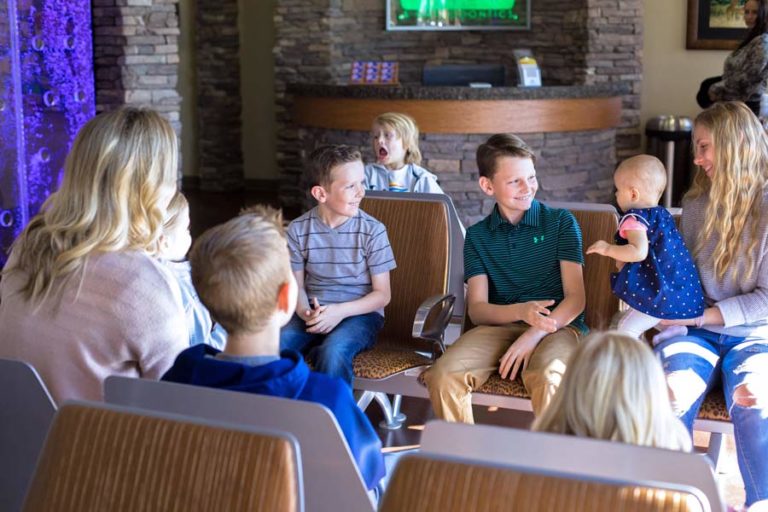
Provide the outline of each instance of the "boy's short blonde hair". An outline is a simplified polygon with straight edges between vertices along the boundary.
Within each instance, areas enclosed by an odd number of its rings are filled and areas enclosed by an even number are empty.
[[[402,140],[405,151],[404,163],[408,164],[420,164],[422,160],[422,156],[418,145],[419,141],[419,129],[414,119],[406,114],[394,112],[389,112],[377,116],[374,120],[374,124],[378,124],[384,126],[392,128]]]
[[[649,155],[636,155],[621,162],[616,170],[616,174],[620,173],[630,176],[635,186],[655,195],[657,202],[665,190],[667,183],[667,173],[664,164],[656,157]]]
[[[532,148],[518,136],[511,134],[502,133],[493,135],[484,143],[479,146],[476,153],[476,159],[480,177],[485,177],[492,181],[496,172],[498,159],[502,157],[511,157],[529,159],[535,164],[536,158]]]
[[[245,211],[239,216],[208,230],[197,239],[190,254],[193,284],[202,303],[206,306],[214,320],[220,323],[229,334],[245,332],[254,333],[261,331],[276,310],[280,288],[290,279],[291,269],[281,212],[270,207],[258,206]]]
[[[177,225],[182,213],[189,210],[189,205],[188,201],[182,192],[177,190],[168,206],[165,221],[164,219],[163,230],[165,233],[169,233],[178,227]]]

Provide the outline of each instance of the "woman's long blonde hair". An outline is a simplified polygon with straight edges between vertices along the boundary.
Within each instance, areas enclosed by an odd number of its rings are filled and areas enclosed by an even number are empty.
[[[52,194],[14,243],[12,264],[3,274],[23,270],[26,281],[21,290],[26,299],[38,304],[53,292],[57,293],[68,279],[83,273],[88,255],[95,251],[106,252],[137,250],[156,252],[168,201],[172,195],[177,177],[177,138],[169,123],[155,111],[127,107],[94,117],[80,130],[66,159],[63,181],[60,188]]]
[[[706,128],[711,133],[714,155],[713,170],[711,179],[698,169],[691,188],[685,196],[686,200],[705,195],[710,199],[706,209],[704,226],[699,230],[693,251],[696,256],[708,240],[715,239],[716,243],[711,260],[711,265],[718,280],[722,281],[729,267],[743,254],[747,257],[743,278],[748,279],[753,274],[756,263],[753,255],[758,239],[757,234],[762,213],[761,206],[768,175],[768,138],[759,120],[746,105],[740,102],[722,102],[714,105],[697,116],[694,125]],[[747,226],[752,230],[747,247],[743,247],[742,235]]]
[[[638,445],[690,451],[692,447],[690,435],[675,415],[670,404],[665,378],[660,363],[647,345],[617,331],[593,333],[580,343],[572,355],[565,375],[551,403],[534,423],[533,430],[615,441]]]

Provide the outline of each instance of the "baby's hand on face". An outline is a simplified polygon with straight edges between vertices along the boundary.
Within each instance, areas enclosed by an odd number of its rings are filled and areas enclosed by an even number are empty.
[[[607,254],[610,244],[603,240],[599,240],[591,245],[587,250],[585,254],[593,254],[593,253],[605,256]]]

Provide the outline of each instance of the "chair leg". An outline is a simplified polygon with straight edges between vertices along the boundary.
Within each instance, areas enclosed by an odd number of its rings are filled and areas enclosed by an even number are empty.
[[[715,473],[719,473],[720,466],[725,449],[724,434],[717,432],[711,432],[710,437],[709,444],[707,452],[707,456],[711,459]]]
[[[402,427],[403,422],[398,419],[395,412],[387,394],[380,392],[374,392],[374,398],[380,406],[385,417],[386,418],[379,423],[380,428],[391,430],[395,430]],[[397,400],[399,396],[397,394],[396,399],[399,408],[399,400]]]
[[[402,395],[394,395],[392,403],[393,411],[393,417],[402,424],[408,417],[403,413],[401,411]]]
[[[374,398],[374,392],[366,390],[355,390],[354,394],[358,407],[364,412],[370,404]]]

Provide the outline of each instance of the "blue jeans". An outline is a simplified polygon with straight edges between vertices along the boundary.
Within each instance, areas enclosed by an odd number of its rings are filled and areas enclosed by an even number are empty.
[[[655,349],[660,355],[669,386],[674,396],[673,405],[690,432],[706,393],[721,379],[726,404],[733,423],[739,465],[746,489],[746,505],[768,498],[768,409],[763,405],[748,407],[734,403],[734,392],[740,385],[748,383],[754,394],[766,394],[765,385],[768,374],[768,340],[761,338],[748,338],[724,335],[703,329],[690,329],[687,335],[672,338],[658,345]]]
[[[316,370],[332,376],[339,377],[351,385],[353,377],[353,358],[362,351],[372,347],[384,322],[383,316],[375,312],[349,317],[342,320],[329,334],[315,334],[306,332],[306,324],[298,315],[294,314],[291,320],[281,329],[280,338],[280,350],[291,349],[308,356],[313,363]]]

